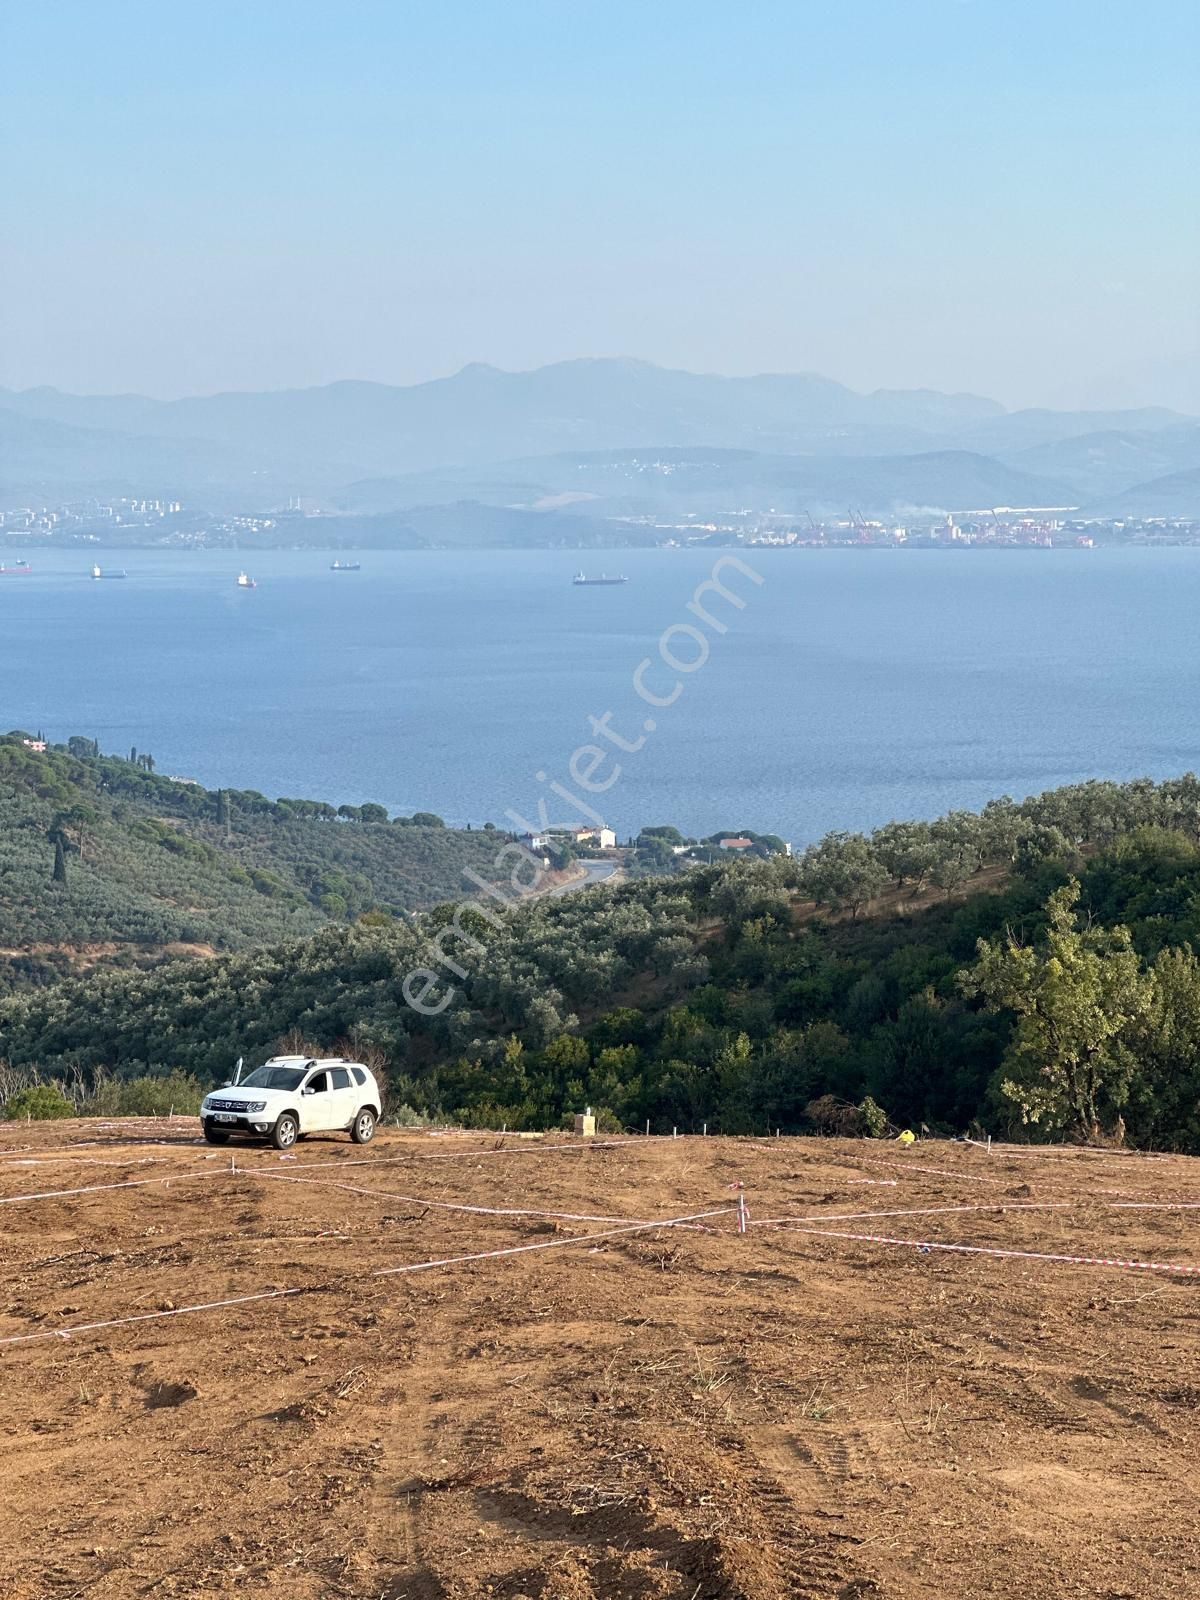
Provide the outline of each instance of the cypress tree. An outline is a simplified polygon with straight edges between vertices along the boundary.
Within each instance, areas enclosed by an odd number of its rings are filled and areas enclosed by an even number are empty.
[[[61,835],[55,839],[55,852],[52,878],[53,882],[66,885],[67,879],[66,860]]]

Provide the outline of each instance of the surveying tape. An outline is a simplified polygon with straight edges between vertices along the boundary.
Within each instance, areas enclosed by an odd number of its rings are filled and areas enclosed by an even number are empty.
[[[1200,1275],[1200,1265],[1174,1264],[1136,1260],[1026,1251],[1007,1248],[981,1246],[800,1227],[785,1230],[813,1236],[912,1248],[922,1251],[938,1251],[1071,1264],[1080,1264],[1183,1275]]]
[[[658,1222],[638,1222],[597,1233],[578,1235],[530,1244],[509,1247],[375,1270],[370,1276],[375,1278],[414,1273],[440,1267],[543,1250],[573,1244],[588,1244],[639,1231],[651,1230],[655,1228],[680,1226],[718,1216],[729,1215],[734,1208],[725,1207]]]
[[[1070,1210],[1076,1208],[1076,1203],[1069,1201],[1019,1202],[1006,1204],[991,1202],[979,1204],[949,1205],[923,1208],[843,1213],[817,1213],[801,1216],[786,1216],[761,1219],[751,1226],[765,1226],[789,1223],[817,1223],[905,1216],[930,1216],[948,1214],[1029,1210]]]
[[[103,1330],[109,1328],[245,1304],[253,1302],[321,1291],[318,1287],[310,1288],[295,1287],[284,1289],[261,1291],[228,1299],[133,1315],[65,1328],[0,1338],[0,1345],[70,1337],[75,1334]]]
[[[800,1216],[784,1216],[760,1219],[750,1225],[763,1226],[797,1223],[818,1223],[853,1220],[871,1220],[877,1218],[988,1212],[997,1214],[1020,1211],[1074,1211],[1091,1202],[1104,1210],[1126,1210],[1182,1211],[1200,1208],[1200,1201],[1155,1201],[1135,1202],[1091,1201],[1089,1196],[1078,1201],[995,1201],[978,1204],[968,1204],[847,1213],[816,1213]]]
[[[620,1223],[626,1219],[609,1214],[587,1214],[528,1209],[489,1207],[434,1199],[392,1191],[383,1190],[327,1179],[312,1179],[291,1174],[255,1170],[254,1176],[267,1180],[331,1188],[379,1199],[399,1200],[416,1206],[459,1213],[502,1218],[524,1218],[558,1221]]]
[[[47,1191],[0,1197],[0,1205],[28,1203],[68,1197],[80,1196],[107,1191],[154,1185],[163,1185],[228,1174],[228,1169],[220,1167],[201,1170],[181,1171],[169,1175],[86,1186],[55,1191]]]
[[[880,1160],[851,1154],[846,1159],[864,1164],[904,1171],[931,1174],[963,1181],[1003,1186],[1010,1180],[1001,1178],[989,1177],[919,1164],[906,1161]]]
[[[407,1161],[453,1160],[501,1155],[530,1155],[548,1151],[617,1148],[630,1141],[614,1142],[594,1142],[588,1145],[568,1144],[481,1149],[434,1155],[419,1153],[398,1157],[374,1157],[303,1162],[297,1167],[301,1171],[401,1164]],[[113,1190],[153,1185],[162,1185],[210,1177],[228,1170],[222,1167],[213,1169],[176,1170],[169,1175],[0,1197],[0,1205],[28,1203],[79,1196]],[[237,1170],[238,1175],[277,1175],[265,1171],[266,1161],[243,1166]],[[149,1158],[131,1157],[127,1163],[112,1164],[134,1166]]]
[[[574,1245],[588,1245],[631,1233],[680,1226],[730,1214],[734,1208],[723,1207],[681,1217],[632,1223],[597,1233],[581,1234],[523,1245],[430,1260],[377,1270],[359,1277],[372,1279],[420,1272],[455,1265]],[[69,1338],[75,1335],[167,1318],[224,1309],[256,1302],[313,1293],[331,1292],[338,1286],[327,1284],[268,1290],[170,1309],[136,1314],[60,1328],[0,1337],[0,1346]]]

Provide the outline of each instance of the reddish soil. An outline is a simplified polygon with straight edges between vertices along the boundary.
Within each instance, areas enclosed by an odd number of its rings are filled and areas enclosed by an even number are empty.
[[[88,1185],[171,1179],[0,1206],[0,1592],[7,1600],[252,1595],[291,1600],[579,1600],[603,1596],[669,1600],[931,1600],[1194,1597],[1200,1590],[1200,1279],[1111,1267],[927,1251],[754,1226],[742,1237],[728,1214],[697,1230],[649,1230],[582,1245],[562,1242],[606,1224],[429,1209],[425,1200],[644,1220],[729,1206],[742,1180],[753,1220],[819,1215],[830,1229],[1021,1250],[1199,1264],[1197,1162],[1066,1150],[985,1152],[959,1145],[816,1141],[640,1140],[610,1149],[575,1141],[385,1133],[364,1153],[344,1141],[308,1140],[289,1161],[270,1150],[210,1151],[181,1121],[15,1125],[0,1130],[0,1199]],[[552,1248],[393,1276],[371,1275],[397,1265],[534,1243]],[[278,1288],[302,1293],[179,1316],[154,1314]],[[845,1222],[844,1213],[967,1205],[985,1209]],[[150,1319],[59,1337],[56,1330],[146,1314]],[[1177,1209],[1114,1209],[1137,1196]]]

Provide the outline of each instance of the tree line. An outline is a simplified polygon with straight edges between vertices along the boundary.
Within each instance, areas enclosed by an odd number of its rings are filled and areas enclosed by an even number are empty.
[[[265,1054],[291,1028],[325,1048],[350,1038],[385,1064],[392,1097],[424,1114],[512,1128],[553,1126],[588,1102],[609,1126],[748,1132],[828,1127],[827,1107],[872,1105],[897,1124],[955,1133],[975,1125],[1019,1138],[1119,1136],[1146,1147],[1200,1150],[1200,785],[1190,776],[1165,783],[1085,784],[926,823],[897,823],[867,835],[834,834],[795,857],[724,862],[533,904],[494,920],[446,905],[404,922],[376,912],[304,938],[200,961],[172,961],[151,972],[112,970],[11,995],[0,1003],[0,1029],[10,1061],[46,1072],[99,1070],[130,1078],[176,1070],[219,1083],[237,1055]],[[449,928],[452,951],[472,940],[453,1004],[437,1017],[418,1016],[402,999],[404,976],[427,959],[430,936]]]

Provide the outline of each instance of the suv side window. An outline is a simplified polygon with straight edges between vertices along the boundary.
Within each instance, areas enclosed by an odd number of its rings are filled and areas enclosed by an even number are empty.
[[[350,1076],[348,1070],[343,1068],[334,1068],[331,1073],[333,1090],[348,1089],[350,1086]]]
[[[326,1092],[329,1088],[329,1076],[328,1072],[321,1072],[313,1076],[313,1077],[305,1088],[309,1091],[319,1093]]]
[[[366,1076],[364,1070],[358,1067],[351,1068],[351,1070],[354,1081],[360,1088],[366,1085]]]

